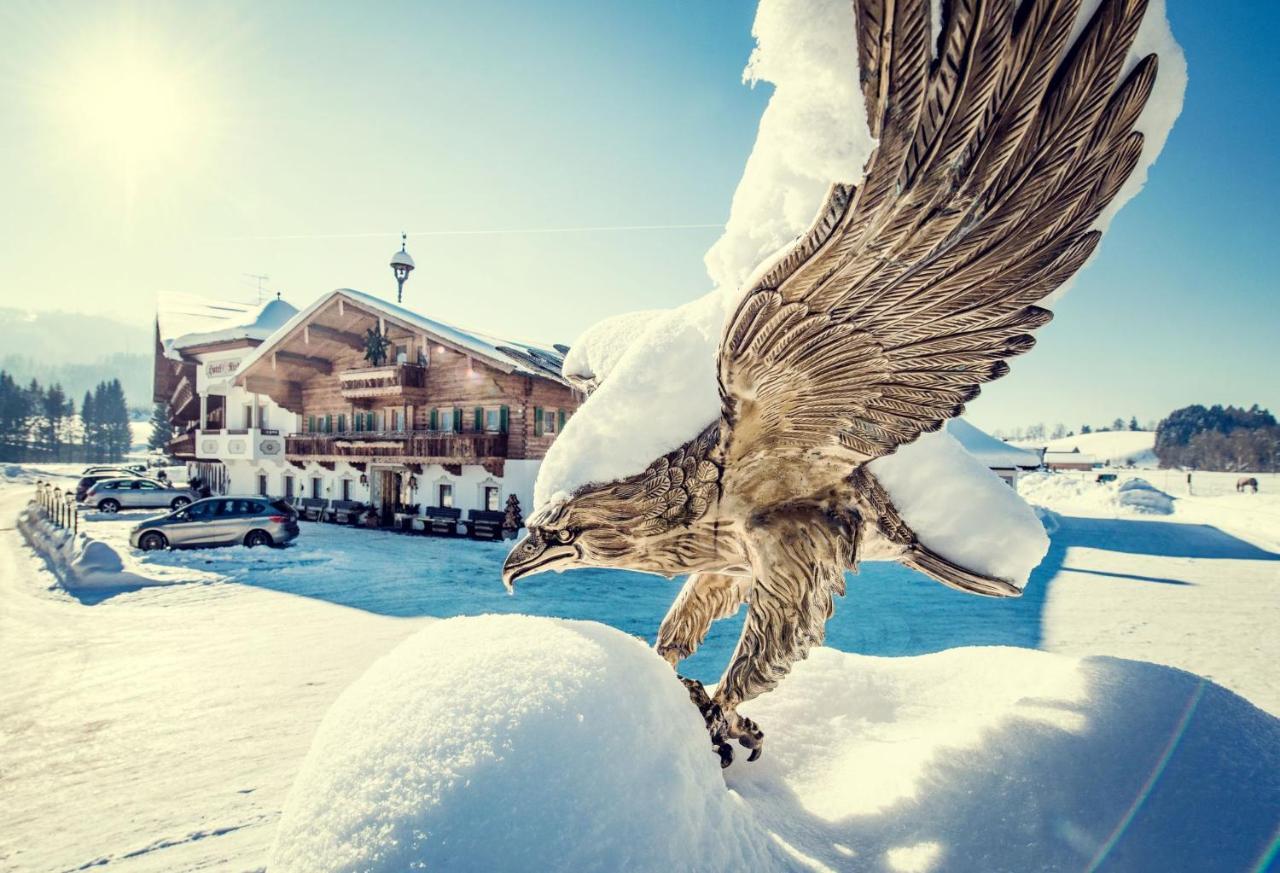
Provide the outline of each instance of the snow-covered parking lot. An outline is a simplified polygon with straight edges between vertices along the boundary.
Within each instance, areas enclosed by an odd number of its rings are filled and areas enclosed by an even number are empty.
[[[801,869],[947,870],[1140,869],[1156,843],[1168,844],[1163,869],[1261,870],[1280,795],[1277,778],[1280,640],[1280,483],[1265,477],[1261,495],[1242,495],[1200,473],[1199,496],[1187,497],[1157,473],[1142,474],[1176,496],[1173,515],[1148,516],[1115,504],[1112,486],[1098,488],[1082,475],[1028,481],[1026,496],[1049,506],[1054,545],[1022,600],[1003,602],[966,598],[892,565],[869,565],[851,584],[828,630],[828,646],[867,657],[818,652],[777,693],[746,710],[769,730],[769,751],[759,764],[736,763],[725,777],[760,826],[788,847],[780,864]],[[516,612],[597,620],[650,639],[676,588],[655,576],[591,571],[534,578],[508,597],[496,575],[506,547],[305,524],[297,545],[278,551],[236,549],[124,555],[130,566],[175,585],[120,592],[67,593],[11,529],[0,534],[0,868],[69,871],[96,865],[125,870],[262,869],[289,790],[325,711],[370,664],[438,615]],[[736,635],[736,623],[723,623],[690,669],[714,680]],[[1204,862],[1169,830],[1176,819],[1189,837],[1220,836],[1217,866],[1181,867],[1178,859]],[[92,534],[119,545],[136,519],[87,517]],[[11,521],[31,490],[21,475],[0,489],[0,512]],[[1250,703],[1179,673],[1100,657],[1113,656],[1173,666],[1211,679]],[[1107,779],[1078,780],[1094,761],[1109,761]],[[1068,656],[965,648],[997,644]],[[1206,808],[1231,809],[1230,818],[1205,814]],[[1002,868],[986,853],[1003,848]]]

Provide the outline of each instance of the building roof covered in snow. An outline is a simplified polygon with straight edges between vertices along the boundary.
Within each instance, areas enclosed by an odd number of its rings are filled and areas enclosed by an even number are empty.
[[[242,340],[263,341],[298,312],[296,307],[278,298],[254,304],[212,300],[184,293],[166,293],[157,299],[157,332],[167,356],[176,358],[183,349],[223,342]]]
[[[992,469],[1035,469],[1041,466],[1040,453],[1008,444],[990,435],[961,418],[956,418],[947,422],[947,430],[967,451]]]
[[[278,326],[240,365],[240,372],[245,373],[276,346],[304,325],[317,313],[339,299],[375,313],[406,328],[424,332],[464,353],[470,354],[505,372],[518,372],[550,379],[563,384],[569,384],[561,374],[563,355],[560,351],[522,342],[498,338],[481,332],[465,329],[423,316],[404,307],[360,291],[344,288],[325,294]]]

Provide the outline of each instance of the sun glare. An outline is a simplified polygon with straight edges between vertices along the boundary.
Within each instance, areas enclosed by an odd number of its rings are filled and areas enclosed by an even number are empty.
[[[134,186],[146,175],[175,173],[190,165],[210,133],[211,117],[206,96],[194,77],[166,54],[133,40],[80,53],[61,75],[58,109],[66,142],[97,168],[112,171]]]

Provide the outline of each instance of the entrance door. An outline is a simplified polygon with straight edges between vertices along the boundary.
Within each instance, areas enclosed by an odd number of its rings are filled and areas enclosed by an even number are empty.
[[[387,527],[394,523],[394,513],[398,505],[401,486],[401,475],[391,470],[382,470],[378,471],[379,479],[379,488],[378,503],[382,524]]]

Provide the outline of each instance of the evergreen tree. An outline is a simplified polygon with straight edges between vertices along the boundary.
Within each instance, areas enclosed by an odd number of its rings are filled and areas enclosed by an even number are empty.
[[[1128,428],[1131,431],[1139,431],[1140,429],[1138,421],[1136,416],[1132,416],[1129,423]]]
[[[0,458],[7,460],[26,460],[28,450],[27,429],[30,400],[29,394],[7,373],[0,371]]]
[[[102,459],[101,433],[98,421],[98,412],[97,399],[93,391],[86,391],[81,407],[82,439],[85,461],[97,461]]]
[[[63,432],[66,418],[70,415],[70,403],[66,397],[61,386],[57,383],[41,393],[40,400],[42,419],[42,427],[40,437],[40,442],[50,460],[61,460],[63,456]]]
[[[1081,432],[1080,430],[1081,435],[1084,435],[1092,433],[1092,429],[1090,425],[1086,424],[1082,425]]]
[[[98,404],[98,413],[102,430],[102,445],[108,461],[121,461],[132,445],[127,404],[121,384],[117,378],[101,384],[102,394]]]
[[[1221,471],[1275,471],[1279,462],[1275,450],[1280,441],[1280,427],[1272,413],[1255,405],[1250,408],[1193,405],[1175,410],[1156,427],[1155,452],[1162,467],[1178,466]]]
[[[171,436],[172,431],[167,412],[167,404],[163,402],[157,402],[154,406],[150,421],[151,431],[148,441],[148,448],[154,451],[164,451]]]

